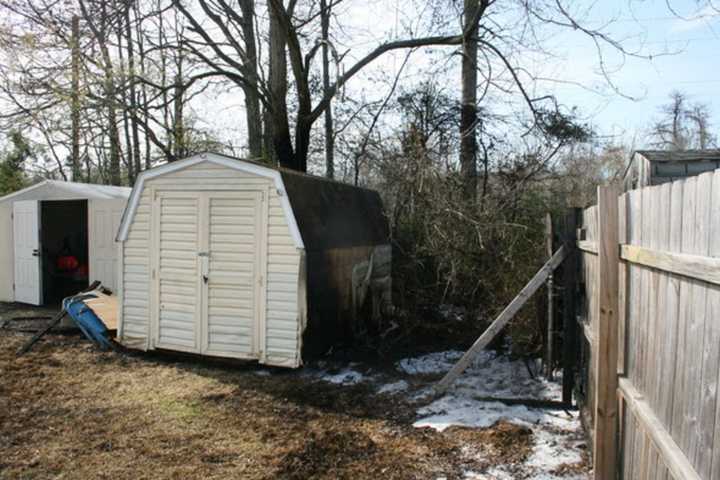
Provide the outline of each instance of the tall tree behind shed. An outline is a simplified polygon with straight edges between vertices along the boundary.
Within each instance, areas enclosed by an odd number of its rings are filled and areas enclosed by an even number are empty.
[[[72,17],[71,57],[71,138],[71,158],[72,180],[76,182],[81,180],[80,143],[80,85],[79,81],[80,73],[80,49],[79,44],[80,40],[79,21],[79,17],[76,15]]]
[[[331,9],[326,0],[321,0],[322,57],[323,95],[326,96],[330,94],[330,73],[329,50],[330,49],[329,28]],[[325,158],[326,168],[326,176],[331,179],[334,178],[334,137],[332,103],[331,101],[324,113]]]
[[[465,193],[469,198],[475,198],[477,189],[477,166],[476,162],[477,148],[476,131],[477,119],[477,65],[478,45],[477,41],[478,27],[478,22],[486,5],[486,1],[472,0],[464,0],[463,19],[465,35],[462,45],[461,90],[460,143],[460,163]]]

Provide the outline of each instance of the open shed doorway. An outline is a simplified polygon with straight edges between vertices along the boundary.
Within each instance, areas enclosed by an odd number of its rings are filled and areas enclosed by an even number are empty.
[[[88,286],[88,262],[89,258],[88,247],[88,204],[87,200],[42,201],[40,209],[40,243],[42,251],[42,303],[46,305],[55,305],[60,303],[64,298],[75,294]]]

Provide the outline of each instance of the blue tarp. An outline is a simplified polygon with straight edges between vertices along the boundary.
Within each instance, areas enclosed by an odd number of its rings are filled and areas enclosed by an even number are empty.
[[[103,350],[110,349],[112,345],[109,339],[109,332],[106,326],[84,302],[85,299],[96,298],[92,293],[88,293],[66,298],[63,301],[63,308],[64,308],[86,337]]]

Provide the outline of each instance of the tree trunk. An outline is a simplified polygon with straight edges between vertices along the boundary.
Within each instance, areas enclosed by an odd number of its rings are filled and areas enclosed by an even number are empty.
[[[141,75],[145,79],[146,69],[146,58],[143,39],[143,33],[141,24],[142,20],[142,17],[136,9],[135,12],[135,17],[136,37],[138,41],[138,51]],[[147,86],[143,81],[141,84],[141,93],[142,103],[141,107],[144,124],[149,126],[150,118],[148,105]],[[150,136],[146,131],[144,135],[145,153],[145,169],[149,169],[152,168],[152,157]]]
[[[72,77],[71,98],[71,114],[72,130],[71,134],[72,140],[71,154],[72,176],[72,180],[76,182],[81,181],[80,152],[80,100],[79,83],[80,57],[79,44],[80,40],[79,29],[79,16],[72,16],[72,60],[71,73]]]
[[[262,133],[262,123],[260,103],[258,92],[257,54],[254,24],[255,11],[254,0],[240,0],[239,4],[242,15],[242,28],[245,45],[246,59],[244,63],[245,75],[248,85],[243,88],[245,99],[249,156],[254,159],[262,158],[263,148]]]
[[[123,29],[123,25],[119,23],[117,33],[117,43],[119,66],[119,82],[122,87],[121,93],[123,130],[125,139],[126,151],[126,155],[123,155],[123,159],[126,169],[129,183],[134,184],[135,179],[132,142],[130,132],[130,117],[128,107],[127,91],[125,87],[127,80],[125,68],[125,61],[123,49],[123,40],[122,35]]]
[[[134,161],[133,170],[136,176],[140,174],[141,170],[140,147],[139,129],[137,120],[138,110],[138,97],[136,87],[135,60],[132,30],[130,19],[130,9],[132,4],[129,3],[125,8],[125,22],[127,46],[129,81],[130,92],[129,93],[131,124],[133,148],[133,153],[132,157]]]
[[[467,34],[462,44],[462,79],[460,131],[461,140],[460,145],[460,163],[465,195],[472,199],[476,198],[477,180],[477,166],[476,162],[477,148],[476,134],[477,108],[477,25],[470,25],[476,18],[479,7],[479,0],[464,0],[464,30]]]
[[[165,28],[163,19],[164,15],[158,15],[158,47],[160,58],[160,84],[162,88],[163,122],[164,132],[168,151],[173,151],[173,129],[171,123],[171,119],[167,85],[167,38],[165,34]],[[158,10],[162,10],[162,1],[158,0],[157,5]],[[169,162],[173,159],[168,158]]]
[[[181,47],[175,58],[176,70],[176,75],[174,83],[173,102],[174,115],[173,116],[173,143],[174,147],[173,158],[175,160],[183,158],[187,156],[188,148],[186,134],[184,126],[184,96],[183,73],[183,66],[184,58]]]
[[[312,122],[307,120],[308,116],[299,113],[296,125],[295,142],[295,155],[292,164],[289,168],[302,172],[307,172],[307,158],[309,150],[312,126]]]
[[[322,48],[323,84],[323,92],[324,96],[328,96],[330,92],[330,75],[329,52],[329,24],[331,11],[327,4],[327,0],[321,0],[321,10]],[[334,138],[332,108],[332,101],[325,110],[324,115],[325,149],[326,176],[331,179],[334,178]]]
[[[274,8],[269,3],[268,12],[270,21],[269,30],[269,73],[268,78],[270,90],[272,109],[269,113],[272,124],[272,142],[275,158],[282,167],[294,168],[295,158],[288,121],[287,100],[287,92],[288,88],[287,77],[286,42],[284,28]]]

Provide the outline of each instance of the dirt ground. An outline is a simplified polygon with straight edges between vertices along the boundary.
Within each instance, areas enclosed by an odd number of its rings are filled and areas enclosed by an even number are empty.
[[[99,352],[77,333],[52,334],[40,341],[30,353],[16,359],[15,352],[31,335],[17,330],[18,321],[0,331],[0,478],[243,478],[247,479],[362,478],[462,478],[467,471],[483,471],[496,465],[521,465],[531,451],[532,429],[503,421],[484,429],[452,427],[442,432],[412,427],[416,410],[403,399],[380,394],[364,385],[340,386],[312,378],[300,371],[260,369],[256,364],[220,364],[199,359],[124,352]],[[563,466],[558,476],[586,470],[584,464]],[[19,313],[7,305],[0,312],[0,322]],[[515,478],[526,478],[520,470]]]

